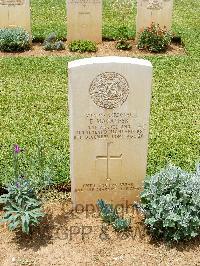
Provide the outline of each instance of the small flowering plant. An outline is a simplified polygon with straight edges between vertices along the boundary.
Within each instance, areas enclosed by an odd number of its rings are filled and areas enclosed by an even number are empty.
[[[14,150],[14,154],[18,154],[22,151],[24,150],[21,148],[20,147],[18,144],[15,144],[13,150]]]
[[[138,41],[138,49],[149,50],[147,51],[154,52],[162,52],[166,51],[168,47],[171,42],[172,36],[169,31],[168,32],[166,28],[160,28],[159,24],[152,23],[151,26],[150,26],[146,28],[139,34]]]
[[[9,183],[6,187],[8,193],[1,196],[0,199],[0,203],[4,204],[4,214],[0,221],[0,222],[7,223],[10,230],[13,230],[21,228],[23,233],[29,234],[31,226],[36,226],[44,215],[42,210],[41,203],[37,196],[36,190],[34,188],[34,184],[29,180],[23,176],[19,176],[18,154],[23,151],[18,145],[14,145],[13,152],[14,156],[15,180]]]
[[[19,158],[17,158],[21,155],[20,154],[25,150],[23,149],[17,144],[16,144],[14,145],[13,146],[13,153],[14,173],[15,178],[18,178],[20,174],[19,163]]]

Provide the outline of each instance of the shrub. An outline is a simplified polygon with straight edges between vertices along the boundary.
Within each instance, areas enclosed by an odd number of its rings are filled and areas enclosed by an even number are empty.
[[[4,29],[0,29],[0,51],[5,52],[21,52],[30,49],[30,36],[28,32],[21,28],[6,28]]]
[[[64,42],[60,41],[57,40],[57,37],[55,33],[51,33],[45,40],[43,46],[44,44],[44,48],[46,51],[61,50],[65,50],[65,46]]]
[[[152,23],[150,27],[145,28],[139,35],[138,40],[138,48],[141,49],[145,49],[150,51],[151,52],[159,52],[166,51],[171,41],[171,34],[165,29],[167,28],[161,29],[159,25],[157,24]]]
[[[44,215],[42,211],[41,205],[41,201],[37,198],[36,194],[31,185],[30,181],[21,177],[16,180],[16,181],[11,183],[7,185],[8,194],[5,194],[0,197],[0,203],[3,203],[5,205],[3,209],[5,213],[0,221],[4,223],[8,223],[8,227],[11,231],[21,227],[24,233],[28,234],[31,226],[36,226]]]
[[[97,51],[97,47],[95,43],[91,41],[87,40],[75,40],[77,41],[72,41],[69,45],[69,50],[73,52],[81,52],[79,53],[88,52],[95,52]]]
[[[102,216],[103,221],[112,225],[115,230],[120,232],[122,231],[126,231],[129,229],[130,225],[130,219],[126,219],[120,218],[115,207],[114,209],[113,206],[110,204],[104,203],[106,202],[102,200],[102,199],[97,201],[97,206],[99,207],[101,218]]]
[[[192,238],[200,234],[200,166],[197,167],[196,173],[188,173],[174,166],[170,166],[146,180],[144,184],[144,190],[141,194],[141,206],[145,215],[145,222],[153,236],[159,237],[163,237],[165,240],[176,241]]]

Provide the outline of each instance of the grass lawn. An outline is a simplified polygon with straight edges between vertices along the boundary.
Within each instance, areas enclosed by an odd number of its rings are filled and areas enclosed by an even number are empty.
[[[43,40],[48,34],[52,32],[56,32],[59,38],[65,39],[67,34],[66,27],[67,20],[66,15],[66,0],[58,0],[60,1],[52,0],[31,0],[32,14],[32,22],[33,38],[36,40]],[[124,5],[116,4],[117,1],[113,0],[103,0],[103,36],[107,38],[112,38],[116,36],[116,29],[123,25],[123,21],[128,27],[130,32],[130,36],[133,36],[135,33],[135,25],[134,21],[136,13],[135,3],[131,4],[131,0],[123,0]]]
[[[44,144],[45,164],[54,170],[54,180],[58,182],[69,180],[69,148],[68,133],[69,129],[67,107],[67,62],[76,58],[57,57],[29,58],[12,58],[0,58],[0,145],[1,149],[0,156],[0,183],[3,183],[13,175],[12,164],[12,146],[15,142],[26,148],[26,152],[31,159],[28,164],[34,165],[38,158],[36,148],[39,140]],[[199,47],[200,39],[200,4],[199,0],[175,0],[175,5],[173,25],[173,30],[181,35],[188,55],[178,56],[153,55],[145,58],[152,62],[154,69],[154,74],[150,129],[150,134],[148,164],[148,174],[153,174],[166,164],[170,162],[180,166],[184,169],[193,170],[196,162],[200,158],[199,143],[200,123],[200,92],[200,51]],[[62,38],[66,37],[65,10],[65,0],[32,0],[33,36],[37,39],[41,39],[54,30]],[[109,8],[112,1],[104,1],[104,36],[111,38],[116,34],[115,29],[120,26],[121,21],[117,14],[112,18],[112,13]],[[134,35],[135,29],[135,10],[123,9],[130,14],[125,17],[130,30],[130,34]],[[34,167],[27,167],[31,175],[36,175]]]

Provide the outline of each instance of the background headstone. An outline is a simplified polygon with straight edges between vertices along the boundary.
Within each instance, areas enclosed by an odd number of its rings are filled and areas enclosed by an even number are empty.
[[[150,106],[152,74],[152,66],[150,62],[145,60],[125,57],[97,57],[87,59],[77,60],[69,63],[69,100],[70,122],[70,161],[72,189],[72,200],[74,205],[81,204],[96,204],[97,199],[103,199],[113,203],[129,204],[138,199],[138,196],[141,189],[146,172]]]
[[[143,30],[147,27],[151,25],[152,22],[159,24],[161,28],[164,28],[164,26],[168,29],[166,30],[171,30],[172,21],[173,5],[173,0],[137,0],[137,9],[136,28],[136,32],[138,33]]]
[[[24,28],[27,31],[31,34],[31,21],[30,8],[30,4],[29,0],[0,0],[0,28],[20,27]]]
[[[67,38],[68,42],[70,42],[76,40],[90,40],[95,42],[98,43],[102,42],[102,0],[67,0]]]

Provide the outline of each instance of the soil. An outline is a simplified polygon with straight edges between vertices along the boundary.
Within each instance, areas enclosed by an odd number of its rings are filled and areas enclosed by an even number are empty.
[[[79,56],[81,55],[85,57],[96,56],[129,56],[131,57],[136,56],[140,56],[150,55],[154,54],[146,51],[143,51],[138,49],[135,42],[133,41],[129,41],[132,45],[132,49],[128,51],[119,50],[115,48],[116,42],[117,41],[105,41],[100,44],[96,45],[98,46],[98,51],[94,53],[86,53],[70,52],[68,48],[67,43],[65,43],[66,50],[60,51],[45,51],[43,48],[42,44],[38,43],[33,43],[32,49],[31,50],[19,53],[6,53],[0,52],[0,57],[15,56],[24,56],[22,57],[29,56]],[[185,54],[185,52],[184,47],[177,43],[172,43],[169,47],[167,51],[164,53],[160,53],[158,54],[169,55],[181,55]]]
[[[142,218],[138,212],[129,209],[125,216],[130,216],[132,220],[131,230],[126,233],[116,233],[110,226],[106,226],[102,221],[97,212],[81,212],[81,210],[73,211],[69,197],[67,193],[64,200],[50,199],[45,203],[45,211],[46,215],[39,227],[34,229],[28,237],[19,232],[16,233],[8,231],[5,225],[0,225],[0,266],[16,266],[20,265],[39,266],[54,265],[58,266],[73,265],[118,265],[125,266],[132,265],[136,266],[143,265],[174,265],[172,266],[181,265],[200,265],[200,237],[188,242],[184,243],[170,245],[165,244],[161,241],[152,240],[145,230],[143,225]]]

